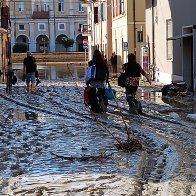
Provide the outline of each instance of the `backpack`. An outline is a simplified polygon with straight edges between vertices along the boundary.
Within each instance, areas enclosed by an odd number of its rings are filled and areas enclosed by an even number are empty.
[[[90,64],[89,65],[86,71],[85,78],[85,82],[87,83],[91,80],[95,79],[96,73],[96,65],[92,63],[95,63],[92,61],[88,63]]]
[[[122,74],[118,77],[118,86],[123,87],[127,86],[125,84],[127,77],[128,76],[124,73],[120,73]]]

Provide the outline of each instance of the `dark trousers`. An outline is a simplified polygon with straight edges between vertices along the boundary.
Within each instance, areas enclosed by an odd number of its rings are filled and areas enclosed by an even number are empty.
[[[102,88],[92,88],[89,93],[89,100],[91,108],[91,110],[95,113],[105,113],[107,108],[108,102],[108,101],[105,95],[105,90]]]
[[[138,87],[139,86],[127,86],[126,89],[126,98],[129,105],[129,112],[132,113],[137,113],[142,114],[142,107],[140,102],[135,99],[135,95],[137,91]]]

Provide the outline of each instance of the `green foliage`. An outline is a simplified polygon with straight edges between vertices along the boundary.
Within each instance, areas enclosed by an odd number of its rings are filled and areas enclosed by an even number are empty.
[[[13,52],[16,53],[23,53],[27,52],[28,48],[28,45],[25,43],[16,43],[13,47]]]
[[[74,43],[74,39],[71,39],[67,37],[63,37],[57,41],[65,47],[65,48],[72,47]]]

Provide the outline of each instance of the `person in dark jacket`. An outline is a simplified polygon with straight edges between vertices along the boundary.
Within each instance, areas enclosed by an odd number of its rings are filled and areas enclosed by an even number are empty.
[[[24,57],[23,66],[23,75],[25,75],[26,79],[27,91],[29,91],[34,92],[35,90],[35,83],[36,79],[35,75],[37,68],[36,62],[35,58],[30,54],[32,53],[28,51],[27,53],[27,57],[25,59]]]
[[[142,110],[140,102],[137,101],[135,97],[139,84],[139,82],[141,75],[145,76],[148,82],[151,84],[151,81],[147,74],[142,68],[139,63],[136,62],[136,57],[133,53],[129,53],[131,54],[128,54],[128,63],[125,63],[122,68],[124,71],[126,76],[127,76],[125,84],[126,96],[127,101],[129,105],[129,109],[130,113],[142,113]]]
[[[112,65],[113,73],[117,73],[117,54],[116,56],[115,52],[113,52],[110,60]]]
[[[99,50],[95,50],[93,55],[93,59],[87,64],[90,66],[95,65],[96,67],[96,71],[95,78],[88,81],[87,81],[86,85],[91,87],[91,89],[89,93],[89,104],[91,108],[92,112],[97,113],[105,113],[107,108],[108,101],[105,95],[105,85],[108,81],[109,77],[109,72],[106,63],[105,63],[100,51]]]

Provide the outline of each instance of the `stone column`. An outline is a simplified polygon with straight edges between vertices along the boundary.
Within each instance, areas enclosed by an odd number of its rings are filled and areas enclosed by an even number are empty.
[[[49,21],[49,25],[48,23],[49,27],[49,29],[50,33],[49,31],[50,37],[50,41],[49,39],[50,44],[49,42],[50,46],[50,52],[55,52],[55,38],[54,25],[54,21]]]
[[[68,38],[73,39],[75,40],[75,34],[74,36],[75,32],[74,34],[75,30],[75,26],[74,19],[72,18],[70,18],[69,23],[70,21],[69,25],[71,25],[69,27],[70,31],[69,35],[70,33],[70,37]],[[74,15],[74,5],[73,0],[70,0],[70,4],[69,13],[70,16]],[[71,50],[75,50],[76,46],[76,44],[74,44],[72,48],[68,48],[69,52]]]
[[[30,37],[29,44],[29,51],[33,52],[37,52],[36,49],[36,44],[35,29],[35,23],[29,23],[29,31],[30,29],[29,36],[30,34],[29,39]]]

